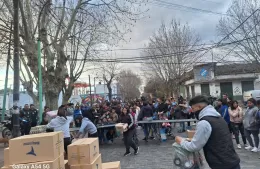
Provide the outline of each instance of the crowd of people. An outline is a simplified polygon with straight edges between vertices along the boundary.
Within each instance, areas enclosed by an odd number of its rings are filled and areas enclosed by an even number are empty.
[[[39,124],[39,115],[33,104],[29,105],[27,104],[20,110],[21,132],[22,135],[29,135],[31,128],[37,125],[47,125],[47,131],[64,131],[65,152],[67,150],[66,146],[71,143],[70,127],[78,127],[79,131],[75,138],[85,137],[87,132],[88,137],[98,137],[101,144],[106,143],[113,143],[115,137],[118,137],[118,133],[116,132],[115,127],[104,128],[97,131],[97,125],[103,125],[119,123],[127,123],[128,127],[127,131],[123,133],[123,138],[126,148],[125,156],[130,155],[130,147],[134,148],[134,154],[138,154],[139,149],[138,147],[136,132],[137,122],[158,119],[162,120],[173,119],[177,119],[194,118],[191,113],[191,109],[188,105],[186,100],[181,97],[179,97],[177,102],[174,98],[165,99],[163,98],[159,98],[155,100],[148,101],[144,98],[126,103],[123,103],[115,100],[111,102],[97,103],[92,106],[88,104],[82,104],[82,105],[70,103],[69,104],[60,106],[57,112],[57,116],[49,117],[48,113],[51,109],[47,106],[44,107],[44,111],[42,115],[42,120]],[[148,142],[149,139],[153,139],[153,132],[150,132],[152,124],[145,124],[142,125],[144,133],[144,141]],[[161,127],[166,128],[166,133],[171,136],[171,129],[172,127],[170,123],[163,123]],[[184,132],[186,128],[184,123],[181,123],[181,127],[178,132]],[[133,138],[137,140],[135,142]]]
[[[228,150],[231,154],[223,150],[223,156],[227,155],[234,156],[236,165],[234,165],[236,169],[239,159],[236,154],[231,153],[234,152],[232,139],[235,139],[238,149],[242,148],[239,137],[241,135],[245,149],[255,152],[259,151],[260,108],[260,100],[248,99],[246,109],[239,105],[238,101],[230,99],[227,95],[223,95],[223,98],[217,100],[215,107],[212,106],[210,100],[206,100],[202,95],[199,101],[198,98],[191,99],[188,105],[187,100],[180,96],[177,100],[173,98],[166,99],[162,98],[158,98],[155,100],[148,100],[143,98],[133,101],[127,103],[123,103],[119,101],[105,102],[101,104],[97,103],[92,106],[85,104],[79,105],[69,104],[60,106],[56,117],[50,119],[48,116],[49,108],[45,106],[41,124],[46,125],[49,131],[64,131],[64,149],[67,151],[67,147],[71,142],[70,127],[79,127],[79,133],[73,138],[78,138],[85,137],[86,133],[90,137],[98,137],[101,144],[106,143],[113,143],[114,139],[118,134],[114,127],[102,128],[98,130],[96,126],[100,126],[118,123],[127,123],[128,127],[123,134],[123,139],[126,150],[124,156],[131,155],[130,148],[134,149],[134,154],[137,155],[139,151],[139,146],[136,134],[136,128],[141,125],[144,133],[143,139],[146,143],[150,139],[154,139],[151,129],[154,125],[149,123],[139,124],[138,121],[164,120],[173,119],[196,119],[200,121],[197,124],[197,129],[193,139],[188,142],[177,136],[175,141],[189,151],[198,151],[203,148],[204,152],[214,156],[210,144],[216,144],[229,143]],[[33,105],[25,105],[20,114],[21,119],[23,122],[23,127],[22,134],[29,134],[30,128],[38,124],[38,113]],[[165,128],[166,134],[171,136],[172,127],[178,127],[178,132],[184,132],[192,126],[188,121],[187,127],[184,122],[177,126],[166,122],[160,124],[161,128]],[[223,137],[230,136],[226,139],[216,143],[211,141],[211,137]],[[206,159],[207,161],[214,164],[214,159]],[[223,124],[223,120],[227,128],[227,132]],[[226,161],[226,165],[233,165]],[[215,132],[217,128],[221,133]],[[198,128],[201,128],[199,132]],[[215,135],[212,135],[212,131]],[[251,136],[253,136],[253,141]]]
[[[259,141],[260,119],[260,100],[256,100],[252,98],[251,98],[247,101],[247,105],[244,111],[241,105],[240,107],[238,101],[230,99],[225,95],[224,94],[223,99],[219,99],[217,104],[216,109],[221,115],[224,119],[228,125],[230,133],[232,133],[232,137],[234,137],[236,141],[237,145],[237,148],[241,149],[242,147],[240,143],[239,136],[240,133],[242,138],[242,139],[245,149],[249,150],[253,152],[257,152],[260,151],[259,146]],[[252,140],[251,134],[252,135],[254,139],[254,143]]]

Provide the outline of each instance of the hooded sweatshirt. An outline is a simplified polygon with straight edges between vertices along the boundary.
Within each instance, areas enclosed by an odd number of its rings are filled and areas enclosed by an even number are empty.
[[[250,130],[259,130],[259,127],[256,122],[256,115],[258,111],[258,108],[257,107],[253,107],[251,108],[247,108],[246,112],[245,113],[243,122],[244,126],[245,129]]]
[[[82,120],[82,122],[81,126],[79,130],[80,133],[84,133],[84,134],[88,133],[91,134],[95,134],[97,132],[97,128],[96,127],[88,118],[84,117]]]
[[[190,152],[197,152],[201,150],[206,144],[207,143],[212,131],[212,128],[209,122],[205,120],[200,120],[202,121],[199,121],[196,127],[196,131],[191,141],[191,142],[185,140],[184,138],[181,142],[181,147],[185,149]],[[221,116],[215,109],[213,106],[209,105],[202,109],[201,112],[199,114],[199,120],[206,116],[210,116],[219,117]]]
[[[144,120],[143,119],[143,118],[148,117],[152,117],[153,116],[153,112],[152,108],[148,105],[144,106],[143,106],[138,116],[138,121]]]
[[[66,120],[64,117],[57,116],[57,117],[51,120],[50,123],[47,124],[47,128],[53,128],[55,132],[56,131],[62,131],[64,134],[64,138],[68,138],[70,137],[70,133],[69,126],[70,128],[70,123],[73,122],[73,117],[69,116],[68,115]]]

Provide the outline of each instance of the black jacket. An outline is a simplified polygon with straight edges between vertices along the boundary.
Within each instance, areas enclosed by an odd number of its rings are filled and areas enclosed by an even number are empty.
[[[160,103],[157,108],[157,112],[161,112],[166,113],[168,110],[168,105],[164,103]]]
[[[206,144],[203,148],[205,157],[211,169],[231,169],[235,167],[240,163],[240,159],[235,151],[228,127],[227,123],[225,121],[222,117],[218,117],[206,116],[199,120],[205,120],[209,122],[212,128],[212,131],[207,143]]]
[[[20,112],[20,118],[21,118],[29,122],[30,124],[31,122],[31,120],[30,109],[26,110],[27,109],[22,109]]]
[[[33,123],[37,123],[38,119],[38,113],[37,109],[30,109],[30,114],[31,122]]]
[[[123,112],[120,116],[120,122],[123,123],[127,123],[128,125],[128,130],[131,130],[135,128],[134,123],[134,119],[130,113],[126,114],[126,116]]]
[[[152,108],[148,105],[142,107],[140,112],[138,116],[138,121],[144,120],[142,119],[145,117],[152,117],[153,116],[153,112]]]

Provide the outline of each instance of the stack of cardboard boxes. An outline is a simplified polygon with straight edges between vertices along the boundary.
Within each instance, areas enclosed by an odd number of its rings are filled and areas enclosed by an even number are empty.
[[[101,155],[99,151],[99,143],[97,138],[86,138],[84,139],[80,139],[74,142],[70,145],[68,147],[68,162],[70,169],[120,169],[120,162],[104,163],[102,165]]]
[[[52,132],[54,133],[49,133],[30,135],[18,137],[10,140],[9,143],[9,148],[4,150],[4,166],[2,169],[25,168],[30,168],[28,169],[34,168],[57,169],[65,169],[64,160],[64,153],[63,132]]]
[[[35,169],[120,169],[120,162],[102,163],[101,159],[101,155],[99,151],[99,143],[97,138],[92,138],[80,139],[74,142],[68,146],[68,161],[64,159],[64,151],[63,132],[52,132],[50,133],[45,133],[23,136],[12,139],[9,142],[9,148],[4,149],[4,167],[1,169],[12,169],[16,168]]]

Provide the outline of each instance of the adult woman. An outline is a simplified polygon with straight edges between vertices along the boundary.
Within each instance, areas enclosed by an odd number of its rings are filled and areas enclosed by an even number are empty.
[[[66,116],[65,106],[63,105],[58,108],[58,112],[56,117],[50,121],[51,122],[47,124],[47,128],[51,128],[55,131],[62,131],[64,135],[64,148],[67,155],[67,146],[71,144],[70,132],[69,127],[70,127],[70,123],[73,123],[73,117],[69,116]]]
[[[244,133],[243,116],[243,111],[241,107],[239,106],[237,101],[233,101],[230,108],[228,110],[230,117],[230,122],[233,132],[234,133],[237,145],[238,148],[241,149],[241,146],[239,140],[239,131],[241,134],[244,145],[246,145],[246,138]]]
[[[129,112],[129,108],[128,110],[125,106],[122,110],[122,112],[120,118],[120,122],[128,124],[127,129],[124,131],[123,136],[125,138],[123,138],[126,149],[124,156],[127,156],[131,154],[130,149],[131,146],[134,150],[134,154],[137,155],[139,150],[139,149],[133,140],[133,137],[136,131],[134,123],[134,119],[130,113]]]
[[[251,98],[247,101],[247,103],[248,107],[245,113],[243,124],[244,124],[245,132],[246,137],[248,142],[249,142],[249,146],[248,146],[244,149],[251,150],[252,152],[256,152],[258,151],[259,141],[259,135],[258,137],[259,131],[259,127],[256,122],[256,117],[258,110],[257,106],[256,108],[256,103],[255,99]],[[251,136],[252,134],[254,138],[254,144],[251,137]]]

